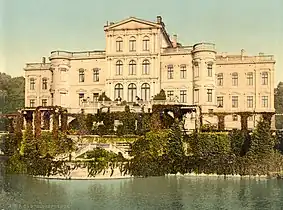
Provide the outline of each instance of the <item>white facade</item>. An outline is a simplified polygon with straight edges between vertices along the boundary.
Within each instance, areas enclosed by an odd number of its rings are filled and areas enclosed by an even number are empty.
[[[214,112],[230,112],[251,111],[260,112],[265,111],[274,113],[274,66],[275,62],[272,56],[260,54],[256,56],[247,56],[243,50],[237,55],[231,55],[217,54],[214,43],[199,43],[192,46],[185,46],[177,42],[177,36],[168,37],[162,18],[158,16],[156,22],[150,22],[132,17],[116,23],[111,23],[104,26],[106,45],[105,51],[72,52],[62,51],[53,51],[49,57],[50,62],[46,64],[45,59],[40,63],[28,63],[25,68],[26,86],[26,107],[37,106],[47,106],[56,105],[66,107],[72,113],[78,113],[82,108],[89,113],[96,112],[97,108],[101,107],[101,104],[96,102],[98,96],[103,92],[114,101],[119,98],[128,102],[136,102],[136,95],[140,98],[144,104],[150,107],[152,103],[151,99],[163,89],[167,95],[167,99],[176,103],[181,103],[193,105],[201,105],[203,113]],[[240,127],[240,119],[232,115],[225,118],[226,128],[235,128]],[[217,123],[217,117],[205,117],[204,123]],[[249,127],[253,127],[258,116],[249,119]]]

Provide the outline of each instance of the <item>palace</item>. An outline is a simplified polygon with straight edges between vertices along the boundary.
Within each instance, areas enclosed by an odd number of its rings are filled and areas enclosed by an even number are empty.
[[[231,55],[217,52],[214,43],[197,43],[191,46],[178,42],[177,35],[169,36],[160,15],[154,22],[131,17],[116,23],[112,22],[108,23],[104,26],[106,45],[105,50],[86,51],[82,52],[52,51],[48,63],[44,57],[41,63],[27,63],[25,69],[26,86],[25,93],[25,106],[30,108],[40,106],[60,106],[66,108],[69,113],[79,113],[83,108],[88,113],[96,113],[97,109],[106,104],[113,110],[118,110],[122,107],[116,105],[121,101],[125,101],[131,105],[131,109],[139,111],[141,107],[132,105],[141,104],[150,109],[154,103],[153,97],[163,89],[167,95],[165,103],[191,105],[197,105],[201,107],[202,114],[206,114],[203,119],[203,124],[217,124],[218,118],[211,113],[225,113],[225,129],[240,128],[242,119],[236,113],[248,111],[255,114],[249,116],[247,126],[252,129],[263,112],[274,113],[274,67],[275,61],[273,56],[261,54],[254,56],[248,56],[243,49],[238,55]],[[104,92],[112,101],[98,101],[100,95]]]

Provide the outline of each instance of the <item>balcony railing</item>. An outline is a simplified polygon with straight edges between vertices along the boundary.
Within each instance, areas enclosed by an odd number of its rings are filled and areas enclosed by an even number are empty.
[[[216,44],[210,43],[198,43],[193,46],[193,51],[205,50],[209,50],[214,51],[216,50],[215,45]]]
[[[82,58],[102,56],[105,56],[105,51],[101,50],[97,51],[88,51],[76,52],[60,51],[52,51],[51,54],[50,58],[64,57],[65,58]]]
[[[49,69],[50,67],[50,63],[27,63],[25,69]]]
[[[274,61],[274,57],[273,55],[269,55],[253,56],[249,56],[233,55],[229,55],[227,56],[217,56],[216,59],[217,61],[226,62],[237,62],[241,61],[246,62],[252,62],[269,61]]]

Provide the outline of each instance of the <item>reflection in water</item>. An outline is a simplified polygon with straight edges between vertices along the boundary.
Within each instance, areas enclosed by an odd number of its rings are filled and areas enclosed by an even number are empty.
[[[236,178],[232,179],[196,177],[159,177],[113,180],[42,180],[36,179],[26,176],[4,176],[1,170],[0,181],[1,190],[0,193],[0,209],[69,209],[96,210],[103,209],[117,210],[121,209],[125,210],[146,209],[174,209],[178,210],[195,209],[279,209],[283,206],[283,184],[282,180],[270,180],[242,179]]]

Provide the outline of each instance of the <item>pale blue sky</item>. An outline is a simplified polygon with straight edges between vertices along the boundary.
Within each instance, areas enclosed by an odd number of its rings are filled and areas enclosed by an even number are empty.
[[[174,0],[105,0],[101,1],[97,0],[0,0],[0,12],[1,16],[0,29],[0,71],[8,73],[14,76],[23,75],[23,68],[26,62],[40,62],[42,56],[48,56],[51,50],[68,50],[72,51],[104,49],[105,43],[103,27],[107,20],[116,22],[130,16],[155,21],[157,14],[162,16],[169,34],[178,34],[179,39],[183,44],[190,45],[202,41],[215,42],[218,52],[239,53],[243,47],[248,54],[257,54],[261,52],[275,55],[277,61],[276,68],[276,81],[283,81],[283,0]]]

